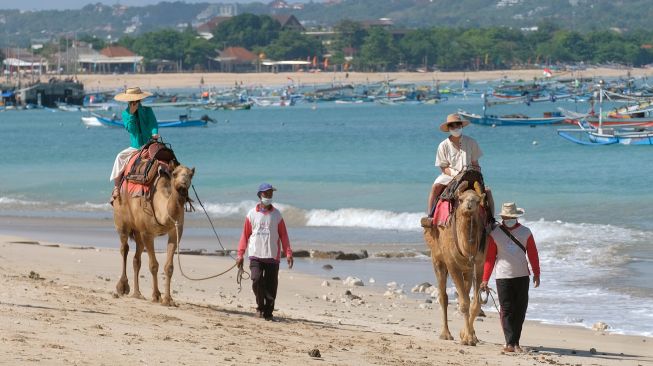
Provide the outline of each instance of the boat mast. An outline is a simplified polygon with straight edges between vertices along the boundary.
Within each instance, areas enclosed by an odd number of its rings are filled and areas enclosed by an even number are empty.
[[[603,133],[602,128],[602,123],[603,115],[602,110],[603,92],[604,80],[602,79],[600,80],[599,81],[599,126],[599,131],[597,131],[601,134]]]

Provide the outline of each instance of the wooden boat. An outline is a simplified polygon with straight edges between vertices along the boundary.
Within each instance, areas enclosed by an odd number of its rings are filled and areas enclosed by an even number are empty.
[[[472,123],[481,125],[498,126],[524,126],[547,125],[557,124],[562,123],[566,118],[560,114],[552,114],[541,117],[531,117],[519,114],[520,115],[493,116],[495,115],[481,115],[470,113],[459,109],[459,115],[468,120]]]
[[[598,122],[598,127],[593,126],[585,119],[581,119],[578,123],[579,129],[560,129],[557,131],[558,135],[572,142],[583,145],[611,145],[615,144],[628,145],[653,145],[653,127],[648,127],[639,125],[633,126],[627,126],[621,125],[613,127],[604,127],[603,121],[604,121],[602,110],[603,94],[603,83],[599,83],[601,88],[600,92]]]
[[[584,120],[580,120],[578,129],[560,129],[557,131],[558,135],[572,142],[583,145],[610,145],[614,144],[631,145],[653,145],[653,128],[641,127],[610,127],[606,128],[602,127],[598,128],[592,126]]]
[[[207,115],[203,115],[200,119],[191,119],[186,115],[180,115],[178,120],[158,120],[158,128],[187,127],[202,127],[206,126],[208,122],[216,122]],[[98,126],[92,118],[94,118],[100,126],[109,127],[115,127],[124,128],[123,122],[115,116],[111,117],[106,117],[98,114],[92,113],[90,117],[83,117],[82,121],[86,126],[93,127]]]

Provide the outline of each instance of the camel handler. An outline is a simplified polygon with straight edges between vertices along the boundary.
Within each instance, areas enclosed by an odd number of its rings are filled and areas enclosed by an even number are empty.
[[[470,167],[480,171],[480,167],[478,161],[483,154],[477,142],[473,138],[462,135],[462,128],[469,125],[470,121],[463,119],[458,113],[448,114],[446,121],[441,124],[439,128],[443,132],[448,132],[449,136],[439,144],[436,154],[435,166],[439,168],[441,172],[432,185],[428,198],[427,205],[427,217],[433,217],[434,210],[438,199],[444,190],[456,175],[466,168]]]
[[[243,267],[244,256],[246,249],[249,258],[252,283],[252,288],[256,298],[257,308],[257,317],[270,321],[274,321],[273,314],[278,285],[278,272],[282,248],[287,258],[288,267],[292,268],[294,263],[288,235],[282,215],[272,204],[273,193],[277,189],[267,183],[262,183],[258,189],[257,195],[260,202],[247,213],[242,234],[239,243],[236,263],[239,268]]]
[[[533,236],[529,228],[520,224],[517,219],[524,214],[524,210],[516,207],[514,202],[503,203],[500,215],[502,223],[495,228],[489,236],[481,290],[488,291],[488,282],[496,263],[495,279],[500,306],[500,318],[506,343],[503,348],[503,352],[523,352],[519,342],[528,305],[529,274],[528,261],[533,271],[533,282],[536,289],[540,283],[540,270],[538,252]]]
[[[128,88],[122,93],[117,94],[114,98],[117,101],[129,103],[127,107],[122,113],[122,120],[125,128],[130,136],[130,146],[119,153],[116,157],[110,178],[114,182],[114,186],[110,203],[112,204],[115,199],[119,196],[123,171],[133,153],[139,149],[153,138],[155,140],[159,138],[158,129],[158,123],[151,107],[147,107],[140,104],[142,100],[152,95],[151,93],[142,91],[138,86],[132,88]]]

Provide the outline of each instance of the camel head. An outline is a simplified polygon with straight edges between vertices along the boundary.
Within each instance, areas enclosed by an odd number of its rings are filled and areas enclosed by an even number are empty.
[[[183,165],[179,165],[174,168],[172,175],[172,185],[174,189],[178,192],[180,196],[184,197],[188,197],[188,192],[191,186],[192,182],[192,178],[195,172],[195,168],[189,168]]]
[[[470,217],[478,213],[479,209],[484,201],[485,198],[485,194],[481,194],[475,190],[467,190],[468,185],[468,181],[462,181],[456,190],[456,196],[458,200],[457,206],[459,211],[463,216]]]

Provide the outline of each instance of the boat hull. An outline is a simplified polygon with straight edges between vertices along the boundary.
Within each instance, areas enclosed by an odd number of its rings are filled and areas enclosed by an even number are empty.
[[[461,111],[458,113],[472,123],[475,124],[491,126],[524,126],[547,125],[559,124],[564,122],[565,117],[563,116],[536,118],[522,118],[498,117],[489,115],[483,116]]]

